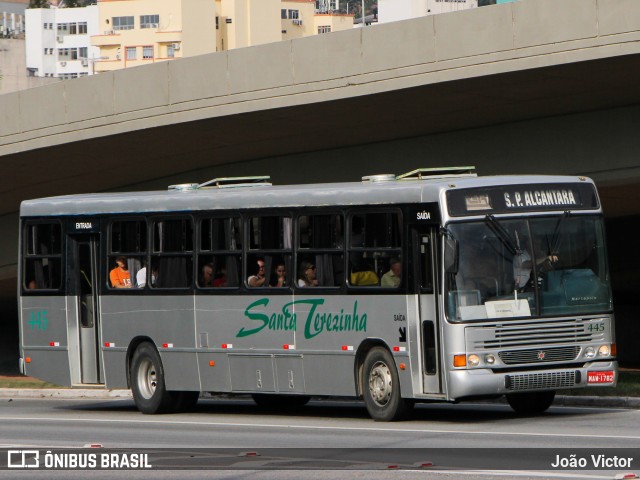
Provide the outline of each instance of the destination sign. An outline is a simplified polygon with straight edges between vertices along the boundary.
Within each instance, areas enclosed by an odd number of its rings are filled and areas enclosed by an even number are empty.
[[[447,192],[448,209],[451,216],[460,216],[496,213],[527,212],[546,210],[574,210],[595,209],[599,208],[599,202],[593,183],[562,183],[560,184],[536,184],[487,187],[453,190]]]

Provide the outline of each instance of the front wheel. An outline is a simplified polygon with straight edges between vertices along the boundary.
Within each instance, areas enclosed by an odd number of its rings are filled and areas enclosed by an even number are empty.
[[[387,349],[380,347],[375,347],[370,350],[365,358],[363,366],[363,391],[365,404],[369,414],[375,421],[393,421],[405,418],[410,412],[414,402],[402,398],[401,395],[398,375],[393,357]]]
[[[555,397],[555,391],[547,391],[543,392],[527,392],[507,394],[506,397],[509,404],[516,413],[520,415],[534,415],[543,413],[550,407]]]
[[[177,400],[174,394],[166,390],[163,366],[159,354],[156,349],[152,344],[145,342],[138,346],[132,358],[130,374],[131,382],[131,388],[135,404],[139,411],[145,414],[152,414],[169,412],[175,408]]]

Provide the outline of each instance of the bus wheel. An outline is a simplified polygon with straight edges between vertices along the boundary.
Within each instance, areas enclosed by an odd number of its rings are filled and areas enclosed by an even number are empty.
[[[171,410],[175,407],[177,399],[175,394],[166,390],[165,384],[164,373],[160,357],[154,346],[149,343],[142,343],[136,350],[132,359],[130,376],[131,380],[131,389],[136,406],[141,413],[148,414],[164,413]]]
[[[414,402],[401,398],[399,379],[393,358],[387,349],[380,347],[373,347],[366,356],[363,367],[364,401],[369,414],[375,421],[394,421],[407,417]]]
[[[555,391],[546,391],[542,392],[527,392],[508,394],[506,396],[508,403],[515,412],[520,415],[534,415],[544,413],[551,405],[555,396]]]

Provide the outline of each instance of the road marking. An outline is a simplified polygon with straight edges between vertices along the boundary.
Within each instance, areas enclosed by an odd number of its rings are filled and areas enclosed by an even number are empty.
[[[350,427],[306,425],[265,424],[222,422],[212,422],[176,420],[107,419],[103,419],[87,417],[77,418],[43,417],[22,417],[4,416],[8,420],[40,422],[58,422],[81,423],[88,422],[122,424],[120,423],[157,425],[161,424],[216,427],[257,428],[275,428],[295,430],[322,430],[399,433],[419,433],[479,435],[514,436],[573,438],[584,438],[593,439],[595,434],[579,434],[543,432],[539,433],[531,432],[467,431],[436,429],[409,429],[369,427]],[[597,439],[640,440],[640,436],[634,435],[608,435],[598,434]]]

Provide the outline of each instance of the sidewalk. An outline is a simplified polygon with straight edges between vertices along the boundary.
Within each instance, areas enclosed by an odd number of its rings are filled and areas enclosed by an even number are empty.
[[[27,389],[29,388],[0,388],[0,398],[10,399],[17,398],[39,398],[74,399],[123,399],[132,398],[130,390],[79,389],[61,388],[57,389],[53,388]],[[590,396],[574,396],[556,395],[554,403],[555,406],[613,407],[621,408],[640,409],[640,397]],[[206,393],[201,396],[207,398],[230,397],[226,395],[213,395]],[[504,398],[497,401],[504,402]]]

